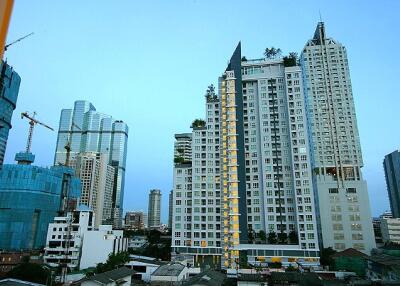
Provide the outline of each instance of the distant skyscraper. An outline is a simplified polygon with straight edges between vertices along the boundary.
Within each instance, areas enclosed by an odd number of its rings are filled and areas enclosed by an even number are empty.
[[[289,265],[291,261],[301,261],[309,265],[319,265],[319,253],[313,188],[311,178],[311,170],[301,70],[295,63],[289,66],[281,59],[242,60],[240,43],[232,56],[227,68],[219,79],[218,96],[211,85],[206,93],[206,117],[205,121],[195,120],[192,125],[192,158],[190,162],[174,162],[174,198],[172,252],[193,255],[197,267],[203,264],[212,264],[229,269],[235,269],[240,259],[245,256],[250,264],[268,263],[278,261],[285,265]]]
[[[95,226],[97,227],[102,224],[113,224],[112,215],[112,196],[114,183],[115,169],[108,164],[108,159],[106,154],[104,154],[93,152],[86,152],[77,154],[75,166],[76,174],[80,177],[82,186],[81,195],[79,200],[79,204],[88,206],[94,211],[95,217]]]
[[[149,195],[148,216],[148,227],[157,227],[161,225],[160,217],[161,211],[161,194],[160,190],[154,189],[150,191]]]
[[[385,175],[390,204],[391,210],[394,218],[400,218],[400,151],[397,150],[385,156],[383,164],[384,166]]]
[[[114,226],[121,226],[124,191],[125,173],[127,150],[128,126],[122,121],[113,119],[111,116],[97,112],[94,106],[89,101],[75,101],[74,109],[62,109],[61,114],[57,142],[55,158],[55,165],[64,163],[66,159],[66,151],[65,147],[69,140],[71,148],[70,161],[72,166],[78,153],[85,152],[98,152],[107,156],[108,164],[115,168],[115,173],[112,200],[112,214]]]
[[[16,107],[16,104],[21,80],[19,76],[8,64],[3,61],[1,61],[0,67],[1,71],[0,78],[0,168],[3,163],[4,159],[5,153],[9,132],[11,128],[11,122],[13,111]]]
[[[169,194],[169,205],[168,222],[168,228],[172,229],[172,225],[173,209],[173,190],[171,190]]]
[[[313,177],[319,209],[318,218],[323,247],[331,247],[339,251],[349,248],[354,248],[368,254],[375,245],[367,186],[361,171],[363,164],[355,111],[346,49],[343,45],[331,38],[326,37],[324,23],[320,22],[317,26],[313,39],[309,40],[303,49],[300,60],[303,71],[304,88],[306,97],[308,124],[312,153]]]
[[[130,211],[132,212],[127,212],[125,216],[125,228],[133,229],[135,230],[139,230],[144,229],[145,226],[144,221],[144,213],[141,211]]]

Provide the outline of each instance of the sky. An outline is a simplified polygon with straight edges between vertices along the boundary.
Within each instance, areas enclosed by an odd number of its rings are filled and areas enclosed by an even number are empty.
[[[308,1],[283,0],[279,1],[196,0],[144,1],[70,0],[16,0],[7,39],[8,43],[32,31],[34,35],[10,47],[4,56],[22,78],[17,105],[13,118],[6,156],[6,163],[13,163],[15,153],[25,149],[28,131],[27,121],[20,118],[19,113],[36,111],[38,119],[57,129],[61,108],[72,108],[75,100],[87,100],[92,102],[98,111],[108,114],[127,123],[129,127],[128,151],[125,187],[124,210],[147,210],[148,192],[154,187],[162,190],[162,221],[167,223],[168,209],[168,194],[172,187],[174,133],[189,132],[192,119],[205,117],[205,90],[210,83],[216,84],[238,42],[242,41],[242,54],[248,58],[261,58],[265,48],[273,46],[281,48],[283,53],[296,52],[300,53],[305,44],[312,36],[320,16],[326,25],[327,35],[344,44],[347,48],[364,163],[363,174],[368,183],[372,214],[376,216],[389,209],[389,205],[382,163],[384,156],[400,147],[399,92],[395,87],[399,77],[400,58],[398,51],[400,42],[399,21],[400,1],[368,1],[364,0]],[[34,131],[32,151],[36,156],[35,165],[50,166],[53,162],[57,133],[38,126]]]

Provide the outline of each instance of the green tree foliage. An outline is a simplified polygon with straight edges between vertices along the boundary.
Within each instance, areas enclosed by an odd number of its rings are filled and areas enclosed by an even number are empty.
[[[287,67],[296,66],[298,61],[298,56],[296,52],[292,52],[287,56],[283,57],[283,63],[285,67]]]
[[[266,48],[264,52],[264,56],[268,59],[274,59],[280,56],[281,54],[281,49],[279,48],[272,47],[270,48]]]
[[[196,128],[205,127],[206,123],[203,119],[196,119],[192,122],[191,127],[192,128]]]
[[[7,278],[11,278],[23,280],[41,284],[45,284],[48,282],[51,277],[51,272],[47,269],[38,264],[26,262],[23,262],[15,267],[5,275]]]
[[[294,231],[290,231],[288,236],[289,240],[290,243],[293,244],[297,244],[298,242],[298,236],[296,232]]]
[[[279,243],[283,244],[287,243],[288,237],[287,233],[283,232],[282,232],[278,234],[278,239]]]
[[[184,158],[182,156],[178,156],[174,158],[174,163],[178,164],[183,163],[184,163]]]
[[[263,230],[260,230],[258,234],[258,236],[262,242],[266,242],[267,239],[266,234]]]
[[[277,236],[275,232],[273,231],[272,231],[268,233],[268,237],[267,239],[269,244],[276,244],[277,242]]]
[[[333,267],[334,265],[334,259],[333,261],[332,255],[336,253],[338,251],[336,251],[330,247],[328,248],[323,248],[320,253],[320,261],[321,265],[326,266]]]
[[[122,252],[115,254],[111,253],[108,257],[106,263],[101,263],[97,264],[95,269],[94,272],[97,273],[101,273],[118,268],[118,267],[123,265],[127,262],[129,261],[129,253],[127,252]]]

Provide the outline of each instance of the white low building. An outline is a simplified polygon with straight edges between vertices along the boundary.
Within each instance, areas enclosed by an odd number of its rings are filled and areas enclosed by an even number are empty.
[[[66,263],[70,269],[85,269],[89,267],[94,267],[99,263],[105,263],[109,254],[127,251],[128,243],[127,238],[123,238],[123,230],[112,230],[112,225],[100,225],[98,229],[94,228],[95,217],[93,211],[85,206],[80,206],[77,210],[69,213],[64,217],[54,217],[54,223],[49,223],[45,249],[44,262],[54,268]]]
[[[98,285],[105,286],[132,286],[132,276],[135,272],[132,270],[125,267],[121,267],[123,268],[119,268],[99,274],[95,274],[94,276],[84,278],[74,283],[74,285],[89,286],[94,286]]]
[[[155,270],[151,276],[151,285],[164,285],[167,281],[171,285],[177,285],[186,280],[189,278],[189,271],[187,267],[179,263],[172,263],[159,267],[156,271]]]
[[[133,255],[130,256],[130,260],[129,262],[125,264],[125,266],[131,269],[136,271],[135,275],[143,281],[147,283],[151,282],[151,276],[159,267],[164,265],[168,263],[162,262],[158,260],[155,258],[143,256]]]
[[[382,235],[382,239],[384,243],[391,242],[398,243],[399,245],[400,241],[400,218],[390,218],[382,217],[380,226]]]
[[[129,241],[128,248],[135,249],[141,248],[146,245],[148,241],[147,240],[146,236],[134,236],[133,238],[129,239]]]

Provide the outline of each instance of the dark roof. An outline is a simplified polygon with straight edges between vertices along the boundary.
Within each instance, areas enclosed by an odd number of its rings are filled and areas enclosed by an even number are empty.
[[[368,257],[367,255],[353,248],[349,248],[339,252],[338,252],[331,256],[334,258],[341,257]]]
[[[211,270],[207,270],[205,271],[200,273],[194,276],[184,283],[183,282],[182,286],[188,286],[197,284],[211,286],[219,286],[224,285],[224,282],[227,278],[225,274],[217,271]]]
[[[165,265],[161,266],[152,273],[152,276],[177,276],[182,272],[185,267],[185,266],[179,263],[172,263]]]
[[[156,260],[152,260],[140,258],[131,258],[131,263],[132,261],[135,262],[139,262],[144,263],[157,265],[161,266],[162,265],[166,265],[168,262]],[[129,263],[129,262],[127,263],[128,265]]]
[[[16,279],[11,278],[8,278],[0,280],[0,285],[3,286],[42,286],[44,284],[40,284],[27,281]]]
[[[104,273],[96,274],[93,276],[84,278],[78,281],[79,285],[82,282],[87,281],[91,281],[96,282],[100,284],[106,284],[114,282],[131,275],[137,272],[133,270],[126,267],[122,267],[116,269],[105,272]]]
[[[400,268],[400,257],[393,256],[384,254],[379,254],[381,255],[374,255],[367,258],[367,260],[373,261],[373,262],[387,266],[391,266],[395,267]]]
[[[295,282],[300,281],[302,275],[300,273],[296,272],[272,272],[271,275],[271,280],[276,282],[281,281]]]
[[[240,275],[239,273],[238,279],[239,281],[258,282],[266,281],[267,279],[266,275],[262,275],[257,273],[251,274],[245,274],[241,273]]]

